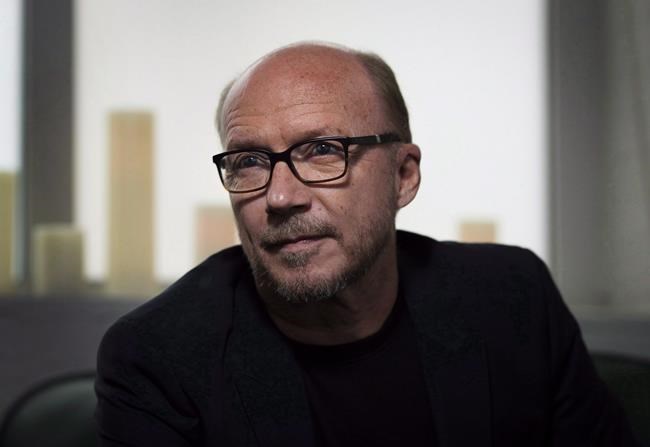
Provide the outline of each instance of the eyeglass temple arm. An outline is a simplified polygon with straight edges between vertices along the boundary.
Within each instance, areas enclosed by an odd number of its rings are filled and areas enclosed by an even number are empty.
[[[352,144],[368,145],[371,144],[379,144],[391,142],[399,142],[400,138],[397,134],[391,133],[386,133],[386,134],[366,136],[364,137],[350,137],[347,143]]]

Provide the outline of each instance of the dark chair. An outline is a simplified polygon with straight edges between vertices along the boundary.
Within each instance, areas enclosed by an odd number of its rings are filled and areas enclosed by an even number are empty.
[[[86,372],[54,378],[36,386],[25,393],[8,409],[0,430],[0,447],[93,447],[97,445],[93,415],[96,404],[94,389],[94,372]]]
[[[646,446],[650,446],[650,361],[609,354],[591,354],[600,376],[608,386],[611,392],[616,396],[626,412],[629,421],[639,440]]]

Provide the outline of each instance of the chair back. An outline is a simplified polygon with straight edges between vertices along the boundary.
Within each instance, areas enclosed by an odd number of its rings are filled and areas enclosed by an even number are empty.
[[[83,372],[54,378],[38,385],[29,390],[16,400],[9,408],[0,429],[0,447],[93,447],[97,445],[93,415],[96,405],[96,397],[94,391],[94,372]]]
[[[643,445],[650,446],[650,361],[611,354],[592,354],[592,358],[600,376],[613,394],[623,406],[633,430]]]

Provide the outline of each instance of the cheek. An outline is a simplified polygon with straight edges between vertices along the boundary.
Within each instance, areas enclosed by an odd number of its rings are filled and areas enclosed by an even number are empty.
[[[259,204],[260,200],[248,200],[244,198],[238,198],[236,199],[231,199],[231,204],[237,227],[242,243],[246,243],[252,237],[262,230],[263,219],[265,215],[265,208]]]
[[[393,209],[395,208],[391,185],[384,183],[372,184],[368,183],[359,188],[351,188],[346,191],[344,198],[340,196],[332,202],[334,206],[330,208],[337,225],[346,239],[353,238],[363,238],[377,227],[385,225],[387,220],[394,216]]]
[[[393,165],[387,159],[380,159],[358,166],[363,168],[356,171],[354,176],[351,180],[350,187],[352,199],[352,210],[357,209],[367,215],[374,215],[378,209],[392,208],[396,207],[396,178],[397,176]]]

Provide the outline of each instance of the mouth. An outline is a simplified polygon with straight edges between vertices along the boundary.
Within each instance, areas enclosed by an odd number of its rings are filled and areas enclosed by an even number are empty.
[[[319,234],[317,235],[303,235],[293,236],[276,240],[267,240],[262,242],[262,247],[269,252],[290,251],[299,251],[313,248],[328,236]]]
[[[340,235],[336,227],[330,223],[323,220],[315,219],[300,218],[294,217],[269,226],[260,236],[259,247],[264,251],[272,255],[278,254],[287,255],[306,255],[308,251],[313,254],[320,250],[321,246],[329,239],[338,239]]]

